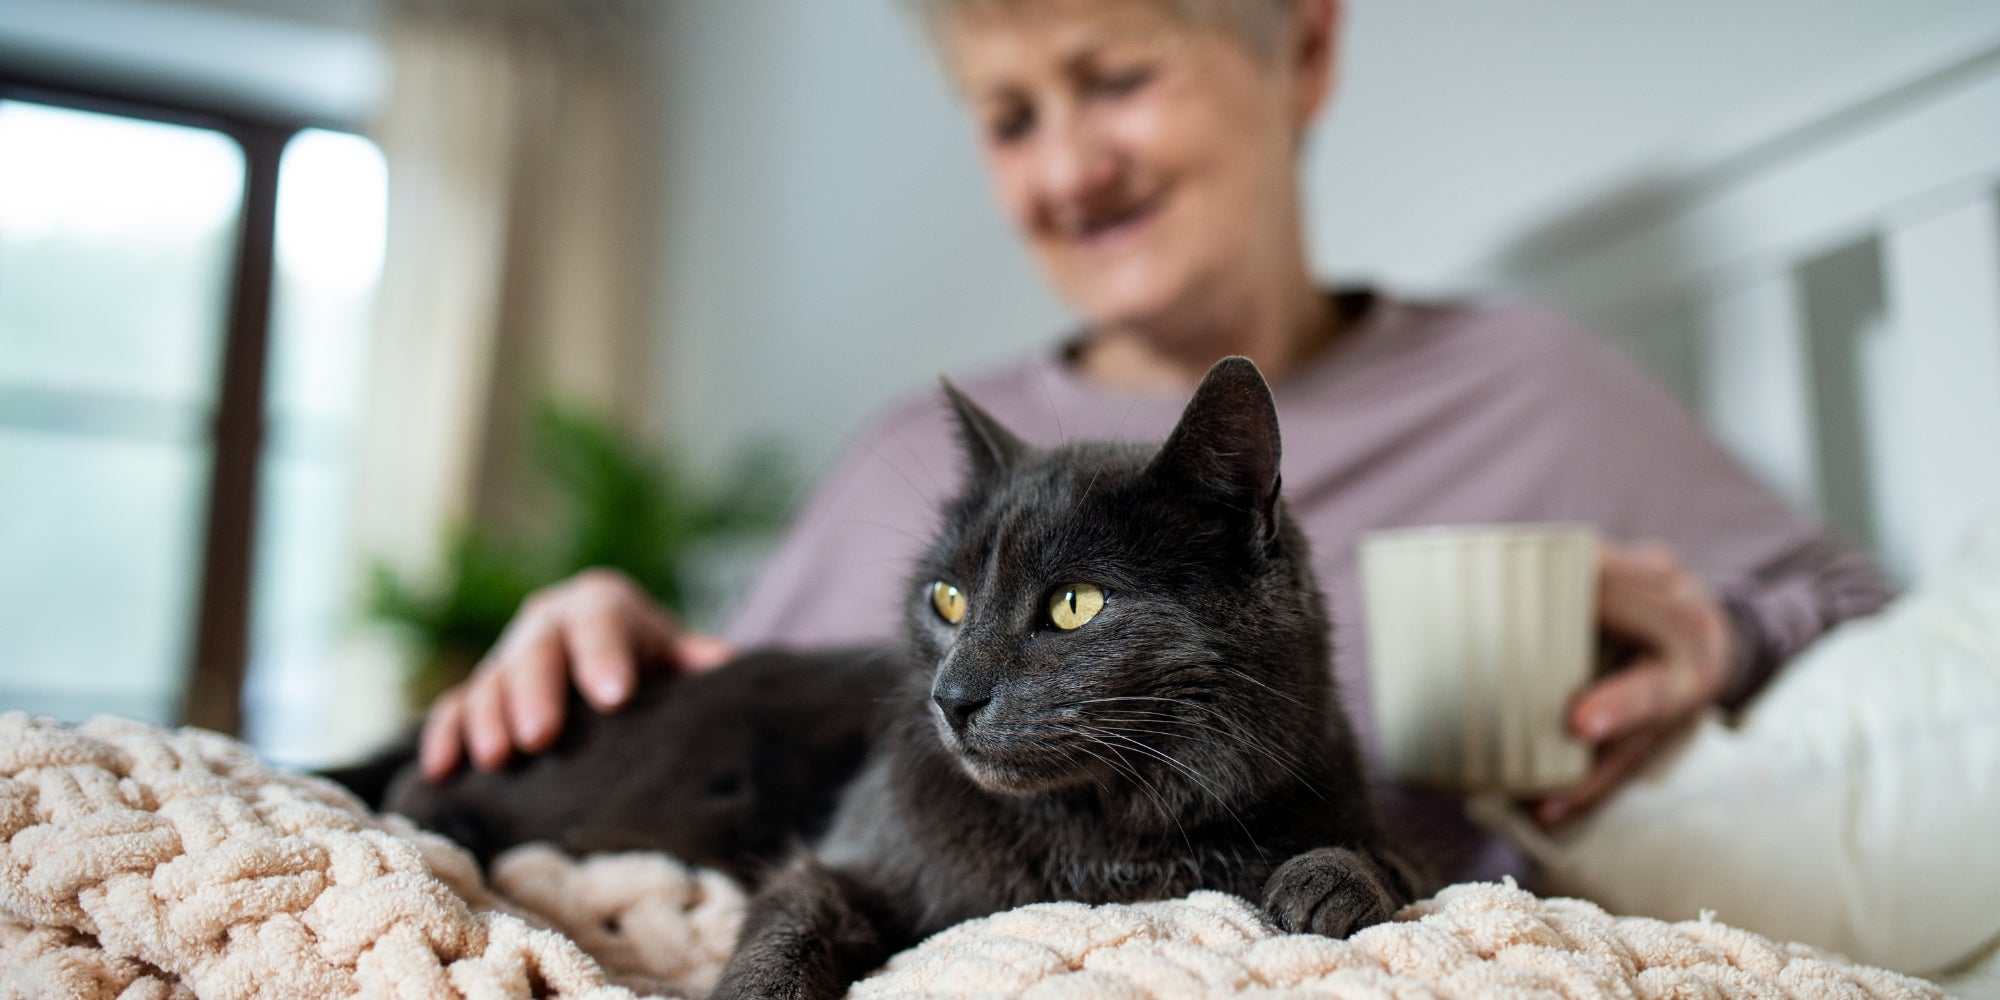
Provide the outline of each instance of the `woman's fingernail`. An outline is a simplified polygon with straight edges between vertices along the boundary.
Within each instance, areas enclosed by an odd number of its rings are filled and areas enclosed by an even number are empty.
[[[521,721],[515,735],[516,743],[525,746],[532,746],[538,743],[547,733],[550,727],[548,718],[544,715],[535,715]]]
[[[614,705],[622,703],[629,693],[627,681],[623,678],[618,676],[608,676],[598,679],[595,685],[596,696],[601,704]]]
[[[498,767],[505,757],[504,743],[487,738],[478,738],[473,741],[471,752],[476,767],[483,771],[491,771]]]
[[[1605,712],[1599,711],[1586,714],[1581,721],[1581,727],[1582,733],[1586,738],[1594,741],[1603,739],[1608,733],[1612,726],[1611,716]]]

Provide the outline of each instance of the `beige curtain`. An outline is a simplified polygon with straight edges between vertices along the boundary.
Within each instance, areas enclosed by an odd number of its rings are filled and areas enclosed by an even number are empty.
[[[361,551],[422,572],[450,527],[472,519],[505,518],[514,499],[505,492],[526,413],[543,396],[583,400],[627,422],[643,419],[649,254],[655,217],[650,191],[655,149],[645,62],[649,4],[580,0],[400,0],[389,5],[387,35],[394,77],[376,135],[390,166],[390,219],[357,523]]]
[[[353,514],[357,586],[378,559],[419,580],[436,574],[451,529],[474,520],[507,522],[519,516],[520,499],[509,495],[528,413],[545,396],[584,402],[631,426],[646,420],[649,253],[656,216],[650,192],[656,145],[644,48],[651,35],[647,0],[390,0],[385,35],[394,77],[375,133],[391,174],[388,238]],[[325,744],[336,757],[376,747],[403,725],[400,681],[405,651],[382,629],[352,632],[336,657],[341,682],[322,719]]]

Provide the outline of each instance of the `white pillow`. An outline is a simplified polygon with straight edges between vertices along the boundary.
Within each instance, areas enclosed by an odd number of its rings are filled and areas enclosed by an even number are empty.
[[[1706,908],[1733,926],[1837,951],[1862,962],[1916,974],[1934,974],[1969,960],[2000,938],[2000,517],[1983,527],[1952,569],[1878,615],[1834,630],[1788,666],[1732,729],[1713,718],[1592,816],[1552,839],[1515,812],[1486,803],[1474,811],[1523,847],[1546,869],[1542,890],[1589,897],[1613,912],[1687,920]]]

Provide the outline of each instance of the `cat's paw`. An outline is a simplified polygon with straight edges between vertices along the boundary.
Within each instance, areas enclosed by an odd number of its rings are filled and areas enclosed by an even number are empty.
[[[1317,849],[1295,856],[1275,870],[1264,886],[1264,910],[1280,929],[1289,933],[1312,933],[1342,938],[1357,930],[1388,920],[1407,900],[1395,877],[1378,860],[1363,852],[1337,847]]]

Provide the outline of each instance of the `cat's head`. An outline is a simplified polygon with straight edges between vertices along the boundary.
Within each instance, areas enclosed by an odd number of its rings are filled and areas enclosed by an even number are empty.
[[[1142,785],[1165,807],[1179,812],[1254,791],[1289,769],[1302,749],[1323,738],[1328,708],[1326,621],[1303,539],[1280,501],[1278,426],[1268,387],[1251,361],[1229,357],[1210,369],[1165,445],[1075,443],[1046,449],[1029,446],[946,384],[970,468],[966,491],[947,506],[939,535],[919,562],[908,588],[907,636],[914,660],[929,672],[935,734],[967,774],[989,791],[1025,796],[1084,786]]]

